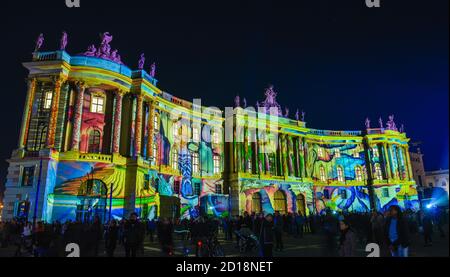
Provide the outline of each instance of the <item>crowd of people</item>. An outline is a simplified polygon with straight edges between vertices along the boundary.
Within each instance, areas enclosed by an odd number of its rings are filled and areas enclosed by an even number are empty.
[[[284,236],[301,239],[305,233],[322,236],[324,240],[323,256],[356,256],[358,246],[374,243],[380,245],[381,256],[408,256],[408,249],[411,242],[411,234],[422,233],[425,246],[431,246],[433,237],[433,230],[437,229],[441,236],[446,236],[443,227],[449,215],[437,209],[415,212],[410,211],[402,212],[398,206],[392,206],[385,212],[360,213],[334,212],[327,210],[322,214],[306,216],[296,213],[281,214],[277,211],[273,214],[250,214],[246,212],[241,216],[217,218],[202,216],[195,219],[176,219],[162,218],[150,220],[140,220],[135,212],[128,219],[112,220],[104,224],[96,216],[91,222],[69,221],[62,223],[57,221],[51,224],[40,222],[35,224],[19,219],[0,223],[0,247],[5,248],[12,245],[15,250],[14,256],[34,256],[38,257],[55,256],[66,256],[65,247],[68,243],[76,243],[80,248],[80,256],[100,256],[100,248],[107,257],[114,257],[118,246],[123,247],[126,257],[136,257],[144,254],[144,242],[147,238],[151,242],[158,241],[163,256],[174,256],[174,236],[178,236],[180,240],[184,242],[186,255],[192,248],[196,256],[204,256],[203,249],[211,249],[210,243],[216,242],[219,234],[226,240],[236,243],[236,248],[242,247],[242,240],[254,240],[253,244],[262,257],[273,257],[273,251],[284,251]]]

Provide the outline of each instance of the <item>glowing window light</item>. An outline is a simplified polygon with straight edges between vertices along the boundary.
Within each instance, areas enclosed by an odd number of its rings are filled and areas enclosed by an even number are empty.
[[[340,167],[337,167],[337,173],[338,181],[340,182],[344,182],[345,180],[342,167],[338,166]]]
[[[320,175],[320,179],[323,183],[324,182],[327,180],[326,171],[325,173],[325,168],[322,166],[320,166],[319,171]]]
[[[382,180],[383,178],[382,169],[381,171],[381,167],[378,163],[376,164],[375,165],[375,171],[376,179],[378,180]]]
[[[178,169],[178,151],[175,149],[174,148],[172,155],[172,168],[174,169]]]
[[[216,174],[220,173],[220,157],[217,155],[216,154],[213,158],[213,162],[214,174]]]
[[[99,96],[92,96],[91,107],[90,111],[94,113],[103,113],[104,111],[104,98]]]
[[[335,149],[335,150],[334,154],[335,152],[335,157],[338,158],[342,157],[341,156],[341,153],[339,148]]]
[[[50,109],[51,107],[53,93],[51,91],[47,91],[49,92],[46,92],[44,102],[44,109]]]
[[[192,169],[193,173],[199,173],[199,157],[198,153],[192,153]]]
[[[361,167],[357,166],[355,169],[355,177],[357,181],[362,181],[363,177],[362,179],[362,172]]]

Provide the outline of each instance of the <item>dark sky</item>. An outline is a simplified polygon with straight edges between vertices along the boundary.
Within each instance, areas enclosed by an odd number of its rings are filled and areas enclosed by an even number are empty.
[[[81,8],[65,8],[65,0],[37,1],[16,1],[2,2],[0,22],[1,46],[1,88],[0,115],[3,120],[0,153],[0,169],[1,181],[6,177],[7,160],[17,143],[26,89],[25,79],[27,73],[20,63],[30,60],[35,40],[41,31],[45,36],[43,50],[56,50],[62,30],[69,33],[68,53],[75,54],[84,51],[89,44],[98,44],[100,32],[108,31],[115,36],[111,46],[118,49],[127,66],[136,69],[139,53],[145,52],[148,70],[151,61],[157,61],[157,76],[160,88],[176,96],[190,100],[195,97],[202,98],[203,104],[219,106],[232,105],[235,94],[246,97],[250,105],[263,98],[264,87],[274,83],[280,105],[289,107],[292,115],[297,107],[305,110],[307,126],[311,128],[345,130],[362,129],[367,115],[375,125],[380,115],[385,120],[390,113],[395,114],[397,125],[404,123],[408,136],[414,141],[421,141],[427,170],[448,168],[449,139],[448,122],[449,25],[448,0],[417,1],[409,0],[382,1],[382,7],[369,9],[365,5],[365,0],[232,1],[228,0],[192,1],[81,0]]]

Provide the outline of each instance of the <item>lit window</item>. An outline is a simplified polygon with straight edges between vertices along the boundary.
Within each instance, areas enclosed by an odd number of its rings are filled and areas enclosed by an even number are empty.
[[[23,167],[22,175],[21,186],[33,186],[34,176],[35,167],[33,166],[29,167]]]
[[[342,167],[338,166],[340,167],[337,167],[337,177],[339,182],[344,182],[345,180],[343,171]]]
[[[159,128],[159,119],[157,115],[155,115],[153,119],[154,130],[158,130]]]
[[[359,158],[360,157],[359,150],[360,149],[355,149],[353,155],[355,158]]]
[[[218,144],[219,142],[219,131],[214,131],[213,134],[213,143]]]
[[[318,150],[318,155],[321,159],[322,158],[324,157],[324,153],[323,148],[319,147]]]
[[[92,96],[91,107],[91,112],[96,113],[103,113],[104,111],[104,98],[99,96]]]
[[[100,151],[100,145],[101,135],[100,131],[96,130],[91,130],[89,134],[88,145],[88,152],[91,153],[99,153]]]
[[[195,182],[194,185],[194,195],[200,195],[201,193],[201,183],[199,182]]]
[[[200,135],[199,128],[197,127],[193,127],[192,132],[193,143],[194,142],[200,142]]]
[[[378,180],[382,180],[383,178],[383,176],[381,168],[379,164],[375,164],[375,171],[376,179]]]
[[[172,168],[174,169],[178,169],[178,151],[174,149],[172,153]]]
[[[336,149],[335,150],[335,157],[337,158],[341,157],[340,149],[338,148]]]
[[[215,193],[218,194],[222,194],[222,185],[220,183],[216,183],[215,188]]]
[[[355,169],[355,177],[357,181],[362,181],[362,172],[361,167],[357,166]]]
[[[320,180],[323,182],[325,182],[327,179],[325,171],[325,168],[322,166],[320,166],[319,170],[320,176]]]
[[[385,198],[388,198],[389,196],[389,188],[383,188],[382,192],[382,196]]]
[[[198,153],[192,153],[192,169],[193,173],[199,173],[199,157]]]
[[[181,130],[180,125],[179,123],[174,123],[172,129],[173,127],[173,135],[179,135],[180,133],[180,128]]]
[[[52,97],[53,93],[51,91],[47,91],[49,92],[46,92],[44,102],[44,109],[50,109],[51,107],[52,101]]]
[[[374,147],[373,150],[373,156],[375,157],[379,157],[379,152],[377,147]]]
[[[251,159],[248,159],[247,162],[247,166],[248,172],[251,172],[252,170],[252,163]]]
[[[153,146],[153,158],[156,159],[158,155],[158,153],[157,144],[155,143],[154,142],[152,148]]]
[[[220,172],[220,157],[216,155],[216,156],[213,157],[214,175],[215,174],[221,173]]]

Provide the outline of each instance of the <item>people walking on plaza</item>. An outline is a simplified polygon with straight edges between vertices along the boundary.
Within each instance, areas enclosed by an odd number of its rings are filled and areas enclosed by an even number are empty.
[[[335,253],[336,247],[336,238],[338,231],[338,221],[337,219],[330,210],[327,210],[326,213],[323,223],[323,227],[325,238],[326,247],[324,255],[327,256],[334,256],[337,254]]]
[[[301,238],[303,238],[304,228],[304,217],[300,214],[296,213],[294,214],[294,218],[293,220],[296,227],[295,229],[296,231],[295,236]]]
[[[344,219],[339,222],[340,233],[339,246],[339,256],[344,257],[351,257],[355,256],[356,240],[354,232],[350,227],[350,224]]]
[[[173,254],[173,225],[169,219],[168,218],[164,218],[159,222],[158,223],[157,230],[159,242],[161,247],[161,250],[163,255],[172,256]]]
[[[153,220],[149,220],[147,224],[147,232],[151,243],[152,242],[154,241],[154,236],[157,226],[155,219],[151,219]]]
[[[283,237],[284,223],[283,218],[278,211],[275,212],[274,223],[275,245],[275,250],[278,251],[283,251],[283,240],[282,235]]]
[[[421,219],[422,229],[424,240],[424,246],[432,246],[433,225],[433,219],[430,213],[425,213],[422,211],[420,211],[420,215]]]
[[[142,241],[143,234],[141,224],[138,220],[138,217],[136,213],[132,213],[130,216],[129,220],[125,223],[124,228],[124,232],[123,237],[126,255],[126,257],[136,257],[140,244]]]
[[[385,228],[385,238],[388,244],[388,247],[393,257],[408,257],[408,249],[410,242],[408,225],[399,206],[393,204],[389,209],[389,215],[386,221]]]
[[[116,248],[118,237],[118,230],[117,221],[113,219],[114,220],[111,220],[106,231],[105,240],[105,244],[106,252],[108,257],[113,257]]]
[[[273,216],[269,213],[264,219],[261,224],[261,228],[259,234],[260,243],[261,251],[261,256],[264,257],[273,257],[273,249],[274,231],[274,227]]]

